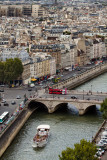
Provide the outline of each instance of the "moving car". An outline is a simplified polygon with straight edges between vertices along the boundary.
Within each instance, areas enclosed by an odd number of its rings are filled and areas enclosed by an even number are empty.
[[[16,99],[21,99],[21,96],[19,95],[17,95]]]
[[[10,105],[6,102],[5,101],[4,106],[8,106]]]
[[[14,101],[11,102],[12,106],[13,105],[17,103]]]
[[[77,99],[77,97],[75,96],[71,96],[72,99]]]
[[[30,88],[28,88],[28,91],[32,91],[32,89]]]
[[[2,99],[1,103],[6,103],[6,100],[4,99]]]
[[[35,86],[32,82],[30,85],[31,89],[32,88]]]

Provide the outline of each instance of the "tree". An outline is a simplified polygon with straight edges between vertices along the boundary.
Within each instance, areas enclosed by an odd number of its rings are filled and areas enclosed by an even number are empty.
[[[5,63],[4,72],[4,81],[8,83],[11,81],[14,81],[15,80],[22,74],[23,70],[23,66],[21,60],[17,58],[13,59],[15,60],[11,59],[7,59]]]
[[[4,62],[1,62],[0,60],[0,81],[3,82],[4,80]]]
[[[64,30],[63,35],[71,35],[71,32],[69,31],[65,31]]]
[[[13,66],[14,68],[14,74],[16,80],[20,75],[21,77],[21,75],[23,72],[23,66],[21,60],[17,58],[16,59],[15,57]]]
[[[107,118],[107,98],[106,98],[101,105],[101,110],[100,108],[101,112],[103,112],[103,116],[106,120]]]
[[[14,79],[14,72],[13,63],[13,59],[7,59],[5,63],[4,72],[4,80],[5,82],[9,82]]]
[[[29,48],[26,48],[27,52],[28,54],[29,52]]]
[[[97,150],[96,146],[92,143],[89,141],[89,142],[83,139],[80,141],[80,145],[79,143],[73,145],[76,147],[73,149],[68,147],[67,149],[62,151],[61,156],[59,154],[59,160],[98,160],[98,158],[94,156],[96,154]]]

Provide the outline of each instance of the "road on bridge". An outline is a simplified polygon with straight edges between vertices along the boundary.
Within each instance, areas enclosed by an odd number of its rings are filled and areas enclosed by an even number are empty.
[[[90,100],[103,101],[106,97],[107,99],[107,94],[105,93],[106,94],[100,93],[96,93],[82,92],[77,92],[77,93],[73,91],[70,92],[66,95],[51,94],[46,93],[41,96],[43,98],[61,98],[72,99],[70,98],[75,99],[86,100]]]

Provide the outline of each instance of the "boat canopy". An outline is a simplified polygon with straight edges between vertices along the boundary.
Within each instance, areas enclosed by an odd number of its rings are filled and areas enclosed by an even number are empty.
[[[50,126],[48,125],[40,125],[36,128],[38,129],[42,129],[40,128],[45,129],[50,129]]]

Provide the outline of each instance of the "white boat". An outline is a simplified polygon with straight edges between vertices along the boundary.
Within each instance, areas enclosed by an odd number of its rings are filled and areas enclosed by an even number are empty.
[[[48,125],[39,125],[37,128],[37,132],[33,139],[33,142],[32,147],[35,148],[39,147],[43,147],[47,144],[50,133],[50,126]]]

